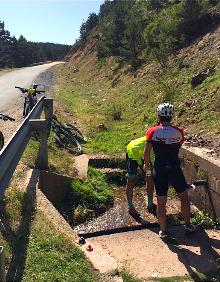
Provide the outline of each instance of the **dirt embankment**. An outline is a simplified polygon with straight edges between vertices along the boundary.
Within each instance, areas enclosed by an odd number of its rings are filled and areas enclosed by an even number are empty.
[[[208,149],[207,153],[214,157],[215,158],[219,158],[220,156],[220,135],[214,135],[205,133],[205,131],[200,131],[200,132],[192,134],[188,133],[186,134],[186,138],[185,145],[192,147],[196,147]]]

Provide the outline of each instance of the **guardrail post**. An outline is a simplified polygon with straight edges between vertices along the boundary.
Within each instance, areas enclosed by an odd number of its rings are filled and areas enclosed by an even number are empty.
[[[39,157],[38,161],[36,165],[36,168],[43,170],[47,170],[48,168],[48,153],[47,136],[47,128],[46,128],[38,133],[40,133],[40,142]]]
[[[44,101],[44,106],[45,118],[48,122],[49,119],[49,122],[52,118],[53,114],[53,99],[49,98],[45,98]]]
[[[0,246],[0,281],[2,282],[6,282],[5,268],[4,257],[4,251],[3,253],[4,249],[3,246]]]
[[[45,118],[47,122],[48,137],[49,137],[51,126],[51,122],[53,114],[53,99],[49,98],[45,98],[44,101],[44,108]]]
[[[38,155],[38,159],[36,164],[36,168],[43,170],[46,170],[48,167],[48,154],[47,135],[47,123],[46,119],[32,119],[34,120],[29,120],[29,121],[31,125],[31,129],[34,131],[38,131],[40,136],[40,146]]]

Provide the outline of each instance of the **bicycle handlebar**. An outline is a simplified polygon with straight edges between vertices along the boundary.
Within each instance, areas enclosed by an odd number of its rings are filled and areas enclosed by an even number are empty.
[[[16,86],[14,87],[18,89],[23,93],[24,93],[28,90],[27,89],[20,87]]]
[[[15,119],[7,115],[1,114],[0,115],[0,119],[3,119],[4,121],[8,120],[13,121],[15,121]]]
[[[28,89],[16,86],[14,87],[18,89],[23,93],[24,93],[28,91]],[[36,92],[37,94],[44,93],[46,92],[43,90],[36,90]]]

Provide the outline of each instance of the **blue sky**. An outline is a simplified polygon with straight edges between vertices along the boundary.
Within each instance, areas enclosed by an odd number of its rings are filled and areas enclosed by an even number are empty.
[[[44,0],[36,1],[29,0],[23,1],[10,1],[12,0],[4,1],[0,0],[0,21],[5,21],[5,29],[9,31],[11,35],[17,38],[22,34],[28,41],[39,42],[51,42],[55,43],[68,44],[72,45],[79,36],[79,30],[83,20],[86,20],[91,12],[98,13],[100,5],[105,1],[103,0],[68,0],[60,1],[54,0],[42,1]]]

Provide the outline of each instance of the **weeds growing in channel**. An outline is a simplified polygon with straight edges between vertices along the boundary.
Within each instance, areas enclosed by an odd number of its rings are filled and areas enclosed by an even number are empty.
[[[71,184],[71,189],[69,197],[73,200],[71,200],[73,208],[73,219],[75,223],[83,222],[87,219],[92,217],[98,214],[105,212],[108,207],[113,205],[113,201],[112,188],[107,181],[103,173],[100,172],[96,169],[89,167],[88,171],[88,175],[87,179],[83,180],[74,180]]]

